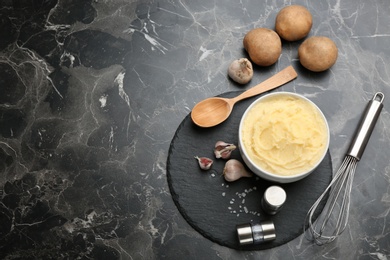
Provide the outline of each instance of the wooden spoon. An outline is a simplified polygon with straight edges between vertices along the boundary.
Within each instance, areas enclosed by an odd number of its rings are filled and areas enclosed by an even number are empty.
[[[220,124],[228,118],[232,111],[233,107],[235,103],[242,100],[265,92],[280,86],[296,78],[297,74],[293,67],[289,66],[283,70],[261,83],[251,88],[234,98],[226,98],[216,97],[208,98],[196,104],[192,110],[191,115],[193,122],[197,125],[201,127],[211,127]]]

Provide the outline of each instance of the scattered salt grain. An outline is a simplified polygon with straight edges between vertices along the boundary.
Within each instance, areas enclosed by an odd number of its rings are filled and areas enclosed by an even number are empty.
[[[253,187],[245,189],[244,190],[244,191],[239,192],[235,192],[235,195],[233,195],[233,199],[232,197],[229,202],[231,206],[232,205],[235,204],[235,198],[237,198],[240,202],[238,206],[239,207],[230,207],[229,205],[228,209],[231,214],[236,214],[237,218],[240,214],[240,213],[244,214],[249,214],[255,216],[261,216],[259,215],[261,214],[256,211],[249,211],[249,209],[245,206],[246,200],[246,196],[252,192],[257,190],[257,186],[253,186]],[[222,183],[222,186],[229,188],[229,185],[227,184]],[[222,195],[224,197],[227,195],[226,192],[223,192]]]

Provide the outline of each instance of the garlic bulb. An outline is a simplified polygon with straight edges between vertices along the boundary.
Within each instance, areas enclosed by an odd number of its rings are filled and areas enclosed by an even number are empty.
[[[223,172],[224,177],[226,181],[231,182],[235,181],[243,177],[252,177],[253,175],[252,173],[247,171],[244,166],[241,162],[235,159],[231,159],[226,162]]]
[[[231,79],[240,84],[245,84],[249,82],[252,78],[253,76],[253,67],[251,62],[246,58],[241,58],[233,61],[230,65],[228,69],[228,74]]]

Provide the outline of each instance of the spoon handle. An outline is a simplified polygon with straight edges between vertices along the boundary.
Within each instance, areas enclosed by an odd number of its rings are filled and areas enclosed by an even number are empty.
[[[245,99],[265,92],[280,86],[296,78],[297,74],[293,67],[291,65],[266,80],[255,86],[251,88],[234,98],[232,98],[232,101],[236,102]]]

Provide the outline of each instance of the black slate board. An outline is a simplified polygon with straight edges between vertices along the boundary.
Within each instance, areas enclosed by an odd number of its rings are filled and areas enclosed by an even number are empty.
[[[288,242],[303,233],[303,227],[307,211],[328,185],[332,178],[332,165],[329,151],[321,164],[311,175],[297,182],[286,184],[278,184],[286,190],[287,200],[281,211],[272,217],[261,211],[260,202],[265,189],[274,184],[258,177],[244,178],[232,183],[226,182],[222,175],[225,161],[214,157],[213,152],[214,145],[218,140],[238,144],[238,131],[240,120],[247,107],[258,97],[253,97],[236,104],[229,119],[216,127],[208,128],[200,128],[193,123],[189,114],[178,127],[170,146],[167,162],[167,178],[172,197],[179,211],[190,225],[205,237],[221,245],[240,250],[260,250],[272,248]],[[263,244],[240,246],[236,234],[236,224],[255,223],[267,219],[273,219],[276,230],[276,240]],[[204,171],[200,169],[194,156],[204,156],[214,159],[214,164],[210,170]],[[230,92],[220,95],[224,97],[236,97],[241,92]],[[242,161],[238,149],[233,152],[232,157]],[[317,215],[323,210],[324,202],[319,208]]]

